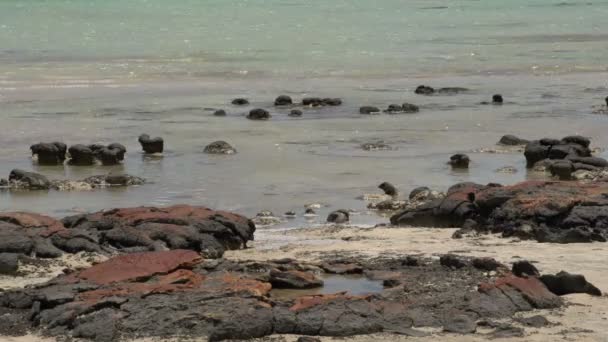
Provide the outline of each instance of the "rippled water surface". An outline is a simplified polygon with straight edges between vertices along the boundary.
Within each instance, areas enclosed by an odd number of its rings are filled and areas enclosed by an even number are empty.
[[[591,113],[607,97],[608,1],[397,1],[237,0],[181,1],[30,1],[0,1],[0,177],[6,177],[13,167],[37,171],[54,178],[77,178],[119,170],[147,178],[152,183],[139,187],[91,192],[0,192],[0,210],[27,209],[59,216],[79,211],[124,206],[193,203],[237,211],[251,216],[261,209],[302,212],[306,203],[323,202],[320,220],[328,210],[345,207],[364,211],[365,203],[356,199],[383,181],[391,181],[406,193],[415,186],[425,185],[442,189],[458,181],[513,183],[529,178],[521,152],[485,154],[475,151],[494,147],[501,135],[511,133],[527,138],[581,134],[592,137],[594,146],[606,148],[608,117]],[[40,167],[28,156],[31,143],[58,140],[68,143],[121,142],[129,149],[124,165],[117,167]],[[305,96],[342,97],[344,106],[305,110],[301,119],[287,117],[288,109],[272,109],[273,98],[283,93],[299,99]],[[357,113],[359,105],[385,106],[406,101],[422,106],[419,114],[362,116]],[[165,138],[167,151],[161,159],[142,156],[136,136],[144,132]],[[412,93],[418,84],[468,87],[472,91],[454,96],[421,97]],[[205,144],[222,139],[232,144],[239,152],[231,156],[211,156],[202,153]],[[466,152],[474,160],[468,172],[453,172],[445,164],[451,153]],[[243,117],[252,107],[268,107],[274,116],[267,122],[252,122]],[[362,151],[360,144],[381,141],[393,147],[390,151]],[[501,107],[478,105],[498,92],[508,101]],[[248,97],[253,103],[248,107],[232,107],[231,98]],[[354,222],[371,223],[384,219],[367,215],[355,215]],[[512,175],[494,171],[507,165],[519,170]],[[225,108],[228,117],[213,117],[213,108]]]

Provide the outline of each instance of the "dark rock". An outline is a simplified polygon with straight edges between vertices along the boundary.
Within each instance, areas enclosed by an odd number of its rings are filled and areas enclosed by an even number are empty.
[[[565,158],[573,163],[576,163],[588,165],[599,168],[608,168],[608,161],[602,158],[596,157],[580,157],[568,156]]]
[[[237,153],[236,149],[234,149],[231,145],[224,141],[217,141],[210,144],[205,147],[204,152],[210,154],[233,154]]]
[[[38,159],[38,163],[42,165],[55,165],[62,164],[66,158],[66,154],[67,146],[60,142],[54,142],[52,143],[39,143],[31,146],[30,149],[33,155],[37,155]]]
[[[28,172],[18,169],[13,169],[9,175],[9,182],[15,184],[17,188],[22,188],[32,190],[48,190],[50,187],[50,181],[44,176],[40,174],[32,172]]]
[[[379,113],[381,112],[379,108],[371,106],[362,106],[364,107],[360,107],[359,112],[361,114],[374,114]]]
[[[11,275],[15,275],[19,267],[19,258],[18,254],[10,253],[0,253],[0,274]]]
[[[272,269],[270,273],[270,282],[274,288],[301,289],[314,288],[323,286],[323,281],[318,278],[312,273],[298,271],[294,270],[286,271],[280,271],[276,269]]]
[[[489,338],[495,339],[514,338],[519,338],[524,337],[524,330],[521,328],[513,326],[509,324],[500,324],[493,332],[489,334]]]
[[[249,101],[247,99],[243,98],[235,98],[237,99],[233,99],[231,103],[234,105],[241,106],[248,105],[249,103]]]
[[[430,188],[426,187],[417,187],[411,191],[409,195],[409,199],[411,200],[415,198],[420,194],[424,192],[430,192],[431,190]]]
[[[338,106],[342,105],[342,100],[339,98],[326,98],[322,99],[322,104],[326,106]]]
[[[4,179],[5,178],[0,178],[0,187],[8,187],[9,185],[9,184],[8,180]]]
[[[517,321],[526,326],[534,327],[535,328],[539,328],[544,327],[550,325],[550,323],[544,316],[538,315],[533,316],[521,318],[517,319]]]
[[[476,329],[476,323],[473,319],[466,315],[462,314],[458,315],[447,317],[443,324],[443,331],[447,332],[463,334],[470,334],[475,333]]]
[[[316,211],[315,213],[314,209],[310,208],[308,208],[305,210],[305,214],[310,215],[316,215]]]
[[[219,117],[223,117],[227,116],[227,114],[225,110],[221,109],[214,111],[213,115]]]
[[[401,261],[401,264],[405,266],[414,267],[419,266],[419,262],[418,258],[410,256],[407,256],[406,258]]]
[[[298,342],[320,342],[322,341],[318,338],[311,337],[305,336],[301,336],[295,341]]]
[[[588,282],[583,275],[572,274],[562,271],[554,275],[542,275],[540,279],[550,291],[559,296],[575,293],[584,293],[596,296],[601,296],[602,294],[600,290],[592,284]]]
[[[293,111],[292,109],[288,115],[291,117],[299,117],[303,115],[302,111],[297,109],[293,109]]]
[[[160,137],[152,138],[147,134],[141,134],[138,140],[142,147],[143,151],[147,154],[162,153],[164,149],[164,140]]]
[[[581,146],[585,148],[589,148],[590,144],[590,139],[582,136],[576,135],[572,136],[568,136],[561,139],[562,143],[567,144],[576,144]]]
[[[526,145],[524,153],[527,163],[527,168],[531,168],[538,162],[547,158],[549,153],[550,147],[538,141],[532,141]]]
[[[70,146],[68,152],[70,156],[70,164],[75,165],[79,165],[86,166],[93,165],[94,161],[94,157],[93,150],[84,145],[78,144],[76,145]]]
[[[470,161],[469,157],[465,154],[455,154],[450,157],[450,161],[448,163],[453,167],[451,168],[467,169],[469,166]]]
[[[511,146],[525,145],[529,143],[529,141],[518,137],[513,135],[504,135],[500,140],[498,144],[502,145]]]
[[[110,185],[121,186],[125,186],[129,185],[131,176],[124,174],[110,174],[105,177],[105,182]]]
[[[330,213],[328,216],[326,221],[329,223],[333,223],[340,224],[349,222],[349,213],[347,210],[341,209],[342,210],[337,210]]]
[[[368,142],[370,143],[365,143],[361,145],[361,148],[366,151],[371,151],[388,150],[392,150],[391,146],[386,144],[383,142]]]
[[[561,180],[570,180],[572,172],[575,170],[572,162],[567,160],[560,160],[550,164],[549,170],[553,176],[557,176]]]
[[[398,195],[398,191],[396,187],[390,183],[386,182],[383,182],[377,187],[384,191],[385,194],[392,197],[397,197]]]
[[[384,111],[387,113],[395,113],[402,112],[403,110],[402,106],[396,104],[392,104],[388,106],[388,108]]]
[[[425,95],[430,95],[435,93],[435,89],[429,86],[421,85],[417,87],[415,91],[416,94]]]
[[[533,264],[528,261],[524,260],[513,263],[512,269],[512,273],[517,276],[520,277],[536,277],[540,276],[540,274],[538,270]]]
[[[443,266],[454,269],[458,269],[462,268],[466,266],[466,263],[456,256],[451,254],[447,254],[440,257],[440,264]]]
[[[95,152],[95,156],[100,160],[103,165],[116,165],[123,161],[125,152],[119,148],[114,148],[106,147]]]
[[[486,271],[495,271],[500,268],[505,266],[499,262],[492,258],[486,258],[475,258],[472,260],[472,264],[475,268]]]
[[[302,100],[302,105],[306,106],[310,106],[315,107],[321,106],[324,104],[323,99],[316,97],[307,97]]]
[[[292,98],[286,95],[281,95],[276,98],[274,104],[276,106],[281,106],[292,105],[293,103]]]
[[[503,99],[502,95],[498,94],[494,94],[492,98],[492,103],[495,104],[503,104]]]
[[[418,106],[413,104],[407,103],[403,103],[402,106],[402,111],[405,113],[416,113],[420,110]]]
[[[250,111],[247,117],[248,119],[253,120],[268,120],[271,116],[269,112],[263,109],[254,109]]]
[[[440,88],[436,91],[440,94],[454,95],[457,94],[470,91],[469,90],[469,89],[461,87],[442,87],[444,88]]]

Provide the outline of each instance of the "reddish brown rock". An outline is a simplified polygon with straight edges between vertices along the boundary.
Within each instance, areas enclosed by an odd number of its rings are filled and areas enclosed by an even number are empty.
[[[186,250],[172,250],[174,251],[143,253],[134,253],[120,256],[113,258],[106,262],[95,265],[75,275],[80,279],[100,285],[104,285],[116,282],[132,281],[136,280],[149,278],[157,274],[165,274],[177,269],[187,267],[191,267],[201,259],[198,253]]]

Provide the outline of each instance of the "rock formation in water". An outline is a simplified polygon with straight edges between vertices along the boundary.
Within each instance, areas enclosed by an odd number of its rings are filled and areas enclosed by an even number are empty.
[[[147,134],[143,134],[139,136],[138,140],[142,147],[143,151],[147,154],[162,153],[164,149],[164,140],[160,137],[152,138]]]

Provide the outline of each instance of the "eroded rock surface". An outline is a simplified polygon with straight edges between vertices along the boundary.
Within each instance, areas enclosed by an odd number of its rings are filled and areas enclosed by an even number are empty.
[[[550,292],[538,278],[518,278],[507,272],[492,276],[471,266],[470,260],[463,259],[463,267],[456,269],[441,266],[436,260],[421,259],[414,268],[398,258],[379,258],[368,260],[332,260],[324,264],[325,269],[343,272],[343,268],[331,264],[349,265],[354,263],[372,279],[390,279],[391,286],[376,294],[350,295],[346,284],[343,292],[315,295],[304,295],[287,298],[274,295],[272,283],[278,278],[299,278],[314,279],[313,272],[318,272],[318,265],[298,263],[289,259],[264,262],[217,260],[203,260],[198,253],[188,250],[137,253],[119,256],[84,270],[60,276],[46,283],[32,287],[0,293],[0,305],[4,321],[15,322],[15,331],[24,333],[30,328],[51,336],[65,336],[104,341],[141,337],[205,337],[212,341],[261,337],[276,333],[318,336],[347,336],[380,332],[415,333],[414,327],[435,327],[459,333],[474,333],[478,320],[509,319],[517,312],[543,308],[555,308],[562,304],[561,298]]]
[[[0,213],[0,253],[17,253],[25,255],[33,255],[40,258],[56,258],[64,253],[93,252],[108,254],[183,249],[195,251],[208,258],[217,258],[222,256],[225,250],[243,248],[253,237],[255,225],[244,217],[232,213],[185,205],[178,205],[166,208],[143,207],[112,210],[66,217],[61,221],[42,215],[20,212]]]
[[[450,188],[445,198],[426,202],[415,207],[402,210],[391,217],[391,223],[395,225],[433,227],[461,227],[465,231],[501,233],[505,237],[517,237],[525,239],[535,239],[541,242],[555,242],[559,243],[605,241],[608,237],[608,182],[585,183],[528,181],[511,186],[502,186],[495,184],[482,185],[473,183],[461,183]]]

